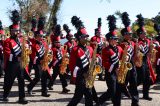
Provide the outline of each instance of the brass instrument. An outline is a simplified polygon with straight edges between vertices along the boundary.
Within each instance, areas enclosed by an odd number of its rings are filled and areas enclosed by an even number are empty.
[[[134,65],[137,67],[141,67],[143,63],[143,58],[144,54],[141,52],[139,47],[138,46],[138,39],[136,42],[136,46],[135,51],[136,49],[134,60]]]
[[[8,30],[4,36],[4,40],[5,40],[11,36],[9,31]]]
[[[150,59],[152,66],[156,60],[156,56],[157,50],[154,48],[153,41],[151,38],[150,46],[149,50],[150,48],[149,55]]]
[[[48,45],[50,44],[50,38],[48,37],[45,39],[47,43],[47,47],[45,51],[43,59],[41,61],[41,66],[43,71],[46,71],[48,68],[48,63],[52,61],[52,55],[53,54],[49,53],[49,49]]]
[[[31,30],[30,32],[29,30],[28,35],[29,38],[33,38],[34,34]]]
[[[132,64],[131,63],[126,61],[127,53],[127,45],[125,45],[124,51],[122,56],[122,60],[120,62],[120,66],[117,77],[118,81],[118,83],[123,84],[125,83],[127,72],[132,69]]]
[[[22,47],[21,61],[21,66],[22,68],[26,68],[27,64],[28,65],[30,60],[29,55],[33,52],[28,48],[30,47],[26,47],[26,38],[27,40],[26,36],[23,36]]]
[[[62,75],[66,73],[67,65],[69,64],[69,60],[67,56],[67,45],[62,46],[64,47],[64,54],[62,58],[62,61],[60,65],[60,74],[62,74]]]
[[[90,64],[88,72],[85,76],[86,84],[86,88],[92,88],[94,86],[94,82],[96,77],[96,75],[101,73],[101,66],[99,65],[94,64],[96,63],[96,56],[98,45],[96,42],[96,46],[93,52],[92,61],[91,59]]]

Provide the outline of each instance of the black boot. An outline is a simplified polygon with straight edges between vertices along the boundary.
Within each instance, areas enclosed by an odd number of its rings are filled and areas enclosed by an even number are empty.
[[[50,90],[53,90],[53,87],[52,86],[48,86],[49,91]]]
[[[36,93],[33,93],[31,89],[29,88],[29,84],[27,87],[27,92],[30,96],[34,96],[32,95]]]
[[[68,93],[70,90],[66,88],[63,88],[62,94],[63,93]]]
[[[143,99],[150,101],[152,101],[152,98],[148,96],[143,96]]]
[[[42,93],[42,96],[45,97],[50,97],[50,94],[44,93]]]
[[[139,106],[139,105],[138,101],[137,103],[132,103],[131,106]]]
[[[19,99],[18,103],[21,104],[28,104],[28,101],[24,98],[20,98],[22,99]]]
[[[122,92],[126,97],[131,98],[131,95],[129,91],[127,86],[122,85]]]
[[[2,101],[8,102],[9,101],[8,97],[3,97]]]

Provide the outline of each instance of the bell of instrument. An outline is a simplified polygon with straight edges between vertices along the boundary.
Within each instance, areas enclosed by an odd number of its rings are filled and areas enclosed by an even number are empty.
[[[34,33],[31,31],[28,32],[28,37],[31,38],[34,36]]]
[[[100,74],[102,71],[101,66],[99,65],[95,65],[94,72],[96,74]]]
[[[137,57],[139,58],[135,58],[134,62],[135,60],[135,66],[137,67],[141,67],[143,63],[143,58],[144,54],[143,53],[139,51],[137,54]]]
[[[133,67],[131,63],[127,62],[126,65],[126,67],[129,69],[127,70],[131,70]]]

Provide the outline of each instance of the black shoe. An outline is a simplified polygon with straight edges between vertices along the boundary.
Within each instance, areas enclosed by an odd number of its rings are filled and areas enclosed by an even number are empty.
[[[98,103],[97,102],[95,106],[102,106],[102,105]]]
[[[33,93],[31,89],[30,90],[28,85],[27,87],[27,91],[30,96],[34,96],[32,95],[36,93]]]
[[[21,104],[28,104],[28,101],[24,98],[20,99],[19,99],[18,103]]]
[[[100,76],[98,80],[100,81],[104,81],[105,80],[101,77]]]
[[[125,87],[123,91],[123,93],[126,97],[131,98],[131,96],[127,87]]]
[[[2,101],[8,102],[9,101],[8,97],[3,97]]]
[[[42,96],[45,97],[50,97],[50,94],[44,93],[42,93]]]
[[[30,96],[33,96],[35,93],[32,92],[32,90],[29,90],[27,91]]]
[[[53,87],[52,86],[48,86],[49,91],[50,90],[53,90]]]
[[[132,103],[131,106],[139,106],[139,103]]]
[[[147,96],[145,97],[144,95],[143,99],[150,101],[152,101],[152,98]]]
[[[64,88],[62,92],[63,93],[68,93],[70,90],[66,88]]]

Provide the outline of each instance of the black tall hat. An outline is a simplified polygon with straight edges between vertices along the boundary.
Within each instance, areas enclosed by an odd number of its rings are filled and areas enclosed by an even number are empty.
[[[44,32],[45,21],[45,17],[40,17],[38,21],[38,23],[37,30],[35,34],[38,35],[44,36],[45,33]]]
[[[32,26],[31,31],[35,32],[36,31],[37,23],[37,19],[34,17],[31,22]]]
[[[89,37],[89,35],[88,35],[86,30],[84,26],[82,21],[80,20],[81,19],[76,16],[74,16],[71,18],[71,22],[74,27],[75,25],[76,30],[77,28],[77,33],[75,34],[76,36],[75,35],[76,39],[80,40],[81,37]]]
[[[99,27],[95,29],[95,34],[97,32],[101,32],[101,24],[102,26],[101,18],[98,18],[97,27]]]
[[[54,42],[58,42],[59,43],[61,39],[61,27],[58,23],[56,26],[55,24],[54,32],[54,36],[53,34],[52,41]]]
[[[0,34],[4,35],[4,32],[1,20],[0,21]]]
[[[121,32],[122,35],[127,35],[131,33],[132,33],[130,26],[130,21],[129,16],[127,12],[123,12],[125,13],[122,13],[122,21],[125,27],[125,28],[122,29]]]
[[[63,28],[66,32],[67,33],[66,37],[68,40],[74,38],[72,34],[69,32],[71,31],[66,23],[65,25],[64,23]]]
[[[159,25],[155,23],[154,26],[155,31],[157,32],[158,36],[157,36],[154,38],[158,41],[160,41],[160,25]]]
[[[12,25],[8,28],[18,30],[20,29],[20,24],[19,26],[21,18],[18,11],[17,10],[13,10],[11,13],[11,17],[10,18],[12,22]]]
[[[155,31],[159,34],[158,35],[160,34],[160,25],[159,25],[155,23],[154,26]]]
[[[139,28],[138,30],[137,28],[137,33],[138,35],[144,33],[146,33],[146,31],[144,27],[144,19],[142,15],[140,14],[138,15],[137,16],[138,20],[137,21]]]
[[[107,18],[107,19],[109,22],[108,21],[109,29],[109,33],[106,34],[106,38],[107,40],[112,39],[118,39],[117,34],[116,28],[117,30],[116,25],[116,17],[113,15],[109,15]]]
[[[61,26],[59,24],[55,26],[54,36],[55,35],[56,36],[60,36],[61,34]]]

